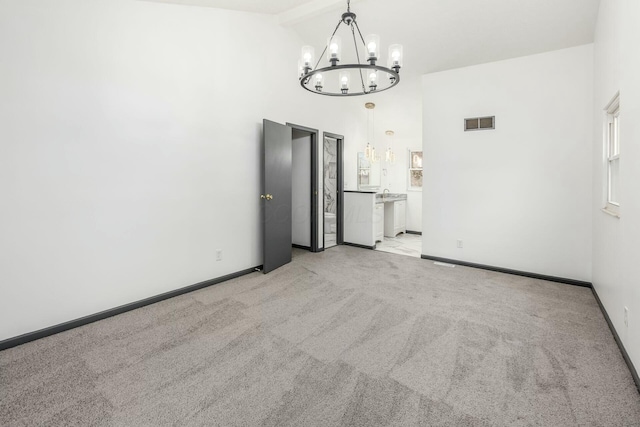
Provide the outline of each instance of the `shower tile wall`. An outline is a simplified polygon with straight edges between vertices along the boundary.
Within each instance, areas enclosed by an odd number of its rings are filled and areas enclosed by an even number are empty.
[[[335,139],[325,138],[324,143],[324,211],[336,214],[337,208],[336,198],[337,188],[337,142]]]

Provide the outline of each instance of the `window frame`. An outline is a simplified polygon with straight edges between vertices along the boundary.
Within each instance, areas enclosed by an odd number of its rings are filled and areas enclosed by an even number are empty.
[[[425,161],[424,160],[423,153],[423,149],[408,149],[408,162],[407,189],[409,191],[422,191],[424,183],[424,167],[412,167],[413,165],[412,159],[413,153],[420,153],[421,162]],[[413,171],[417,171],[421,173],[422,177],[422,186],[412,186],[412,175]]]
[[[619,217],[620,211],[619,189],[620,183],[619,179],[620,165],[620,129],[619,125],[620,121],[620,95],[618,91],[605,108],[606,117],[604,129],[604,144],[605,176],[604,211],[615,216]],[[614,163],[618,166],[618,179],[615,183],[612,179],[612,171]],[[615,199],[611,196],[615,194]]]

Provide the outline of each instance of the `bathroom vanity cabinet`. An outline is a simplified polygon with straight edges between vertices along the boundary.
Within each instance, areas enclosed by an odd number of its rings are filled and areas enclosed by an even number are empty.
[[[406,199],[404,200],[399,200],[391,202],[384,202],[384,237],[394,237],[401,233],[406,233]]]
[[[375,248],[376,242],[384,241],[384,237],[394,237],[400,233],[406,232],[406,212],[407,194],[378,194],[374,192],[358,191],[344,191],[344,239],[345,243],[368,248]]]

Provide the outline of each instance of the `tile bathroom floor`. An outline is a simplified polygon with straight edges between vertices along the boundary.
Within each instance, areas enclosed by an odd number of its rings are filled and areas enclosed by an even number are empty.
[[[419,258],[421,257],[422,241],[422,235],[410,234],[403,233],[394,238],[384,237],[384,241],[376,243],[376,250],[391,253],[410,256]]]

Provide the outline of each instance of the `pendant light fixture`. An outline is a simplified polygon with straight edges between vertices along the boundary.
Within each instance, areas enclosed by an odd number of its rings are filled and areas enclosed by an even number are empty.
[[[380,161],[380,155],[376,152],[375,145],[375,111],[374,113],[375,105],[373,102],[367,102],[364,107],[368,110],[367,115],[367,144],[364,151],[366,159],[373,163]],[[370,119],[370,116],[373,116],[373,120]]]
[[[298,66],[298,75],[301,86],[312,93],[331,96],[352,96],[365,95],[386,90],[397,85],[400,79],[399,72],[403,64],[403,45],[393,44],[389,47],[388,60],[388,66],[384,67],[376,64],[381,57],[380,37],[372,33],[364,38],[356,21],[356,15],[350,11],[350,0],[347,0],[347,11],[343,13],[333,33],[328,39],[327,44],[314,66],[315,52],[313,46],[304,46]],[[351,33],[349,39],[353,38],[353,46],[357,63],[339,63],[343,59],[342,40],[336,33],[342,24],[346,25]],[[318,68],[325,53],[329,66]],[[361,53],[368,64],[361,62]],[[359,49],[359,42],[361,42],[360,49],[364,48],[362,53]]]
[[[385,153],[385,161],[392,164],[395,163],[395,154],[392,150],[391,146],[393,141],[394,131],[390,130],[388,130],[384,133],[389,137],[389,143],[388,148]]]

